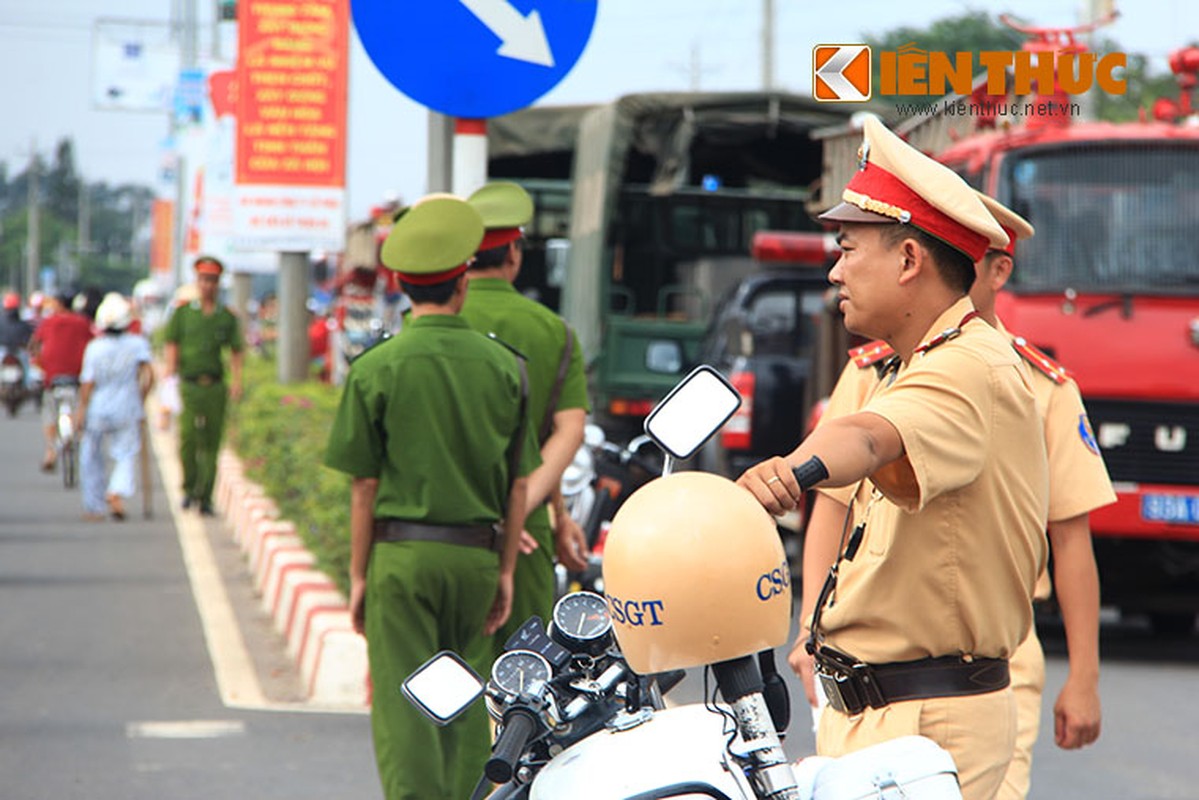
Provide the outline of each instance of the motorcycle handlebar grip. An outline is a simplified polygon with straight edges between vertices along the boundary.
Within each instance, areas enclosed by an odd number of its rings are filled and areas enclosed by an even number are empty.
[[[818,456],[813,456],[808,460],[792,470],[801,490],[806,492],[818,483],[828,478],[829,474],[827,468]]]
[[[517,761],[537,727],[537,720],[531,711],[521,708],[511,709],[505,719],[504,727],[492,751],[492,755],[486,763],[484,773],[492,783],[501,784],[506,783],[512,779]]]

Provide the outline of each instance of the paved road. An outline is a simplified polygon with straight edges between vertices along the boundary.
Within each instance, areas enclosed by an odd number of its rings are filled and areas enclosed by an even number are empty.
[[[192,516],[177,526],[156,474],[154,519],[143,520],[138,499],[127,522],[83,523],[77,492],[64,490],[58,477],[36,472],[42,446],[35,412],[27,407],[16,420],[0,419],[0,643],[0,797],[9,800],[68,798],[103,800],[249,798],[297,800],[379,798],[366,717],[362,714],[299,711],[296,676],[265,614],[258,610],[239,552],[215,521],[203,526],[252,667],[247,679],[264,699],[250,707],[224,705],[182,554],[179,531],[196,527]],[[1155,640],[1142,623],[1109,619],[1103,629],[1104,734],[1097,745],[1079,753],[1064,753],[1042,735],[1034,761],[1034,798],[1156,800],[1199,797],[1199,767],[1193,730],[1199,722],[1199,636]],[[811,753],[814,744],[797,684],[792,682],[793,722],[785,748],[793,757]],[[1045,630],[1050,693],[1060,687],[1064,674],[1062,631],[1050,625]],[[676,702],[698,701],[703,681],[695,672],[671,695]],[[1043,731],[1051,731],[1051,704],[1045,704]]]
[[[64,490],[59,477],[39,474],[40,432],[35,410],[27,406],[16,419],[0,419],[0,638],[0,796],[7,800],[84,798],[94,800],[253,798],[289,800],[341,798],[376,800],[379,796],[366,715],[225,707],[221,700],[176,531],[160,482],[155,486],[155,517],[144,521],[139,498],[127,522],[84,523],[78,492]],[[209,530],[265,695],[274,702],[262,706],[286,709],[294,681],[274,635],[255,605],[237,560],[222,550],[218,523],[208,521]]]

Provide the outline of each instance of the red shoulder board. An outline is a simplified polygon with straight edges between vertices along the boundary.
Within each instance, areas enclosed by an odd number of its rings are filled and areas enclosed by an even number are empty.
[[[1012,344],[1015,350],[1033,366],[1052,380],[1057,384],[1062,384],[1071,376],[1068,370],[1022,337],[1017,336],[1012,339]]]
[[[859,347],[853,348],[848,351],[849,358],[860,368],[866,368],[876,364],[892,356],[895,352],[891,346],[882,340],[875,340]]]

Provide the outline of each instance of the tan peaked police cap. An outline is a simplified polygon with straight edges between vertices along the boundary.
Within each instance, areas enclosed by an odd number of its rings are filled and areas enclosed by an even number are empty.
[[[1009,244],[1003,248],[994,248],[1014,256],[1016,241],[1027,239],[1035,235],[1035,228],[1024,218],[993,198],[981,192],[976,192],[988,211],[1009,237]]]
[[[444,282],[460,275],[472,260],[484,233],[483,221],[478,211],[460,198],[437,194],[419,200],[396,221],[382,246],[380,257],[385,266],[399,273],[400,279],[411,284],[426,285]]]
[[[954,247],[976,262],[991,248],[1004,249],[1008,243],[1008,237],[972,189],[954,172],[907,144],[873,116],[866,116],[863,127],[864,139],[859,152],[858,168],[843,192],[843,202],[819,217],[830,221],[879,223],[894,222],[908,223]]]
[[[472,193],[466,201],[481,213],[487,232],[478,250],[486,250],[506,244],[517,239],[522,235],[521,226],[527,225],[534,215],[534,205],[531,197],[525,189],[516,183],[504,181],[495,181],[487,184]]]

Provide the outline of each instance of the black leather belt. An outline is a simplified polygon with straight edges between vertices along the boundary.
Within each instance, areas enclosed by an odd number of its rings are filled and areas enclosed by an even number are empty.
[[[223,376],[219,374],[199,374],[201,375],[183,376],[182,379],[184,382],[197,384],[201,386],[209,386],[223,381]]]
[[[390,542],[413,541],[440,542],[464,546],[478,547],[499,552],[502,548],[503,537],[497,525],[439,525],[395,519],[375,519],[373,533],[375,542]]]
[[[1001,690],[1011,684],[1007,659],[989,658],[976,658],[969,660],[954,656],[872,665],[823,646],[815,655],[818,677],[831,706],[837,710],[851,715],[859,713],[867,706],[880,708],[891,703],[908,700],[976,695]]]

